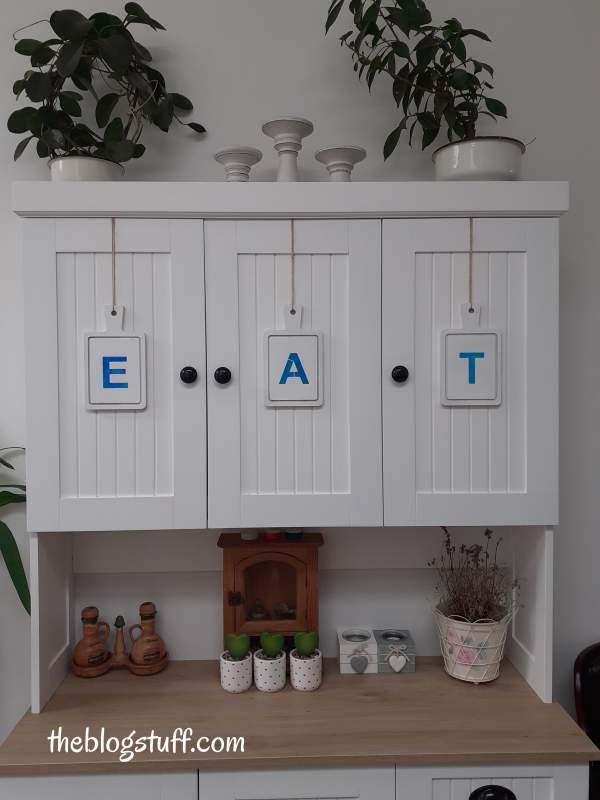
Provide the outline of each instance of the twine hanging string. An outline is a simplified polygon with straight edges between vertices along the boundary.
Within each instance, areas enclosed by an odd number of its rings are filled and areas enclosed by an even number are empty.
[[[111,247],[112,263],[112,308],[111,315],[115,317],[117,313],[116,306],[116,233],[116,220],[113,216],[111,219],[111,229],[112,243]]]
[[[290,314],[294,315],[296,314],[295,301],[295,228],[294,221],[292,218],[291,223],[291,303]]]
[[[469,247],[468,256],[469,260],[468,265],[468,291],[469,313],[474,313],[473,300],[473,218],[469,217]]]

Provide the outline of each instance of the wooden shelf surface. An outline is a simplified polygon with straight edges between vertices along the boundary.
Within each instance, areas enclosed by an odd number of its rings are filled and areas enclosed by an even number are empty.
[[[92,681],[69,676],[40,715],[26,714],[0,749],[0,775],[71,774],[129,771],[161,772],[165,771],[364,766],[390,763],[407,766],[451,764],[575,764],[599,758],[599,752],[558,704],[543,704],[513,667],[507,662],[499,679],[492,684],[476,686],[453,680],[443,673],[439,659],[419,658],[414,675],[340,675],[335,660],[328,660],[321,690],[304,694],[289,687],[277,694],[263,694],[253,688],[240,696],[229,694],[220,689],[217,662],[174,662],[160,675],[142,678],[116,671]],[[116,755],[49,753],[48,735],[61,726],[64,736],[82,735],[88,725],[95,736],[103,725],[107,736],[148,735],[153,729],[159,735],[170,735],[175,728],[192,727],[195,736],[245,736],[245,752],[219,755],[192,753],[172,755],[143,753],[127,764],[120,764]]]

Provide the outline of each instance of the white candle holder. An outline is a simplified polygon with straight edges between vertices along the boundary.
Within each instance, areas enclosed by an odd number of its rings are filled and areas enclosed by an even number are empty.
[[[305,119],[290,116],[277,119],[267,122],[262,126],[262,132],[274,139],[274,147],[279,156],[279,163],[277,181],[299,181],[299,175],[297,163],[298,154],[302,147],[302,139],[312,133],[314,129],[313,123]]]
[[[248,182],[251,168],[262,159],[262,152],[256,148],[248,147],[232,147],[221,150],[214,154],[214,159],[225,168],[226,177],[226,181],[231,182]]]
[[[338,146],[334,147],[323,148],[315,152],[315,156],[316,160],[325,165],[329,174],[329,180],[333,182],[346,182],[351,181],[351,174],[355,164],[364,160],[367,154],[364,148],[356,146]]]

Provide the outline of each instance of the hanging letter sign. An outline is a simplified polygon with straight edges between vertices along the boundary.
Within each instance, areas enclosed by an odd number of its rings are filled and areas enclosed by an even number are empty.
[[[301,330],[302,307],[297,304],[293,310],[291,306],[284,307],[285,330],[266,331],[264,338],[265,393],[265,405],[272,407],[317,407],[323,404],[322,382],[323,356],[323,344],[321,332]]]
[[[480,305],[465,303],[461,308],[463,320],[463,329],[451,329],[443,331],[441,337],[441,401],[443,406],[496,406],[501,404],[501,334],[494,330],[483,330],[479,328]]]
[[[85,334],[84,348],[85,358],[86,396],[86,406],[88,410],[140,410],[146,408],[146,349],[145,334],[124,333],[122,329],[123,317],[123,307],[116,307],[114,316],[112,306],[107,306],[105,310],[106,318],[106,331]]]

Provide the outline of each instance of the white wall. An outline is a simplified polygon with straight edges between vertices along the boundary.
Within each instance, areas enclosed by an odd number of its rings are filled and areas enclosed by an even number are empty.
[[[600,361],[596,352],[600,271],[594,257],[600,249],[600,226],[597,222],[599,166],[595,143],[599,126],[596,44],[600,7],[592,0],[454,0],[429,0],[437,19],[456,16],[469,26],[485,29],[496,42],[489,46],[474,42],[475,51],[497,67],[497,96],[507,101],[511,118],[497,130],[527,140],[537,137],[525,159],[524,178],[569,179],[572,186],[572,210],[562,224],[561,324],[562,328],[561,396],[561,529],[557,540],[556,697],[571,707],[571,664],[579,648],[600,637],[598,575],[600,560],[598,469],[600,453]],[[190,96],[197,105],[196,119],[208,127],[208,136],[201,142],[186,131],[153,132],[145,139],[149,149],[144,159],[127,171],[132,179],[217,179],[223,174],[211,155],[219,147],[240,143],[260,146],[266,155],[256,174],[259,179],[272,179],[275,165],[269,141],[260,134],[260,122],[285,112],[306,116],[315,121],[316,132],[307,140],[301,163],[305,178],[323,177],[311,154],[322,145],[347,142],[366,145],[370,157],[356,169],[356,179],[428,179],[431,175],[430,156],[402,145],[385,166],[380,155],[385,134],[394,126],[396,114],[387,85],[375,86],[372,95],[354,79],[349,54],[321,33],[328,0],[170,0],[143,0],[145,7],[168,27],[166,34],[140,29],[140,39],[151,47],[174,88]],[[0,229],[4,255],[0,275],[0,344],[1,348],[0,441],[24,440],[20,277],[16,263],[17,222],[9,212],[9,188],[11,180],[46,177],[47,167],[29,152],[14,166],[10,156],[18,139],[1,128]],[[13,600],[6,573],[0,569],[0,626],[6,646],[0,656],[0,739],[27,706],[24,663],[28,656],[25,616]],[[50,0],[22,0],[2,6],[0,68],[5,88],[0,97],[3,118],[13,109],[9,86],[24,68],[24,59],[10,52],[10,34],[15,28],[46,16],[53,7]],[[100,7],[117,11],[121,4],[110,0],[98,5],[74,0],[70,5],[89,13]]]

